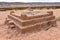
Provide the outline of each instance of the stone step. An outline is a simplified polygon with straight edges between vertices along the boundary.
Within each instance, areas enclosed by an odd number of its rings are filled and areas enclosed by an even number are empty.
[[[29,16],[25,14],[22,13],[19,15],[12,13],[14,14],[10,14],[12,15],[19,18],[23,20],[28,20],[38,18],[40,18],[48,16],[52,16],[54,14],[52,13],[41,13],[38,15],[33,15]]]
[[[36,23],[40,23],[46,21],[55,19],[55,16],[51,16],[40,18],[33,19],[29,20],[22,20],[14,16],[10,15],[9,14],[9,18],[14,21],[15,21],[21,25],[22,26],[32,25]]]
[[[5,24],[8,24],[9,20],[10,21],[12,20],[10,18],[6,18],[5,20]]]
[[[49,20],[51,21],[46,21],[41,23],[33,24],[35,25],[26,26],[24,27],[19,24],[15,22],[14,23],[21,31],[22,32],[28,32],[32,30],[32,31],[35,30],[46,29],[50,26],[52,26],[50,27],[56,26],[56,20]],[[52,22],[53,22],[53,23],[52,24]]]

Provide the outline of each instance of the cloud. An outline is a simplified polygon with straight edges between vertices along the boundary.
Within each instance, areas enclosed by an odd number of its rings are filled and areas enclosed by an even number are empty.
[[[60,0],[0,0],[0,2],[60,2]]]

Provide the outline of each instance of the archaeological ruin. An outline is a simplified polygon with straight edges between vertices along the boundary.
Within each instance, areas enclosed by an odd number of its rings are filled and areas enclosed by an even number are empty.
[[[10,13],[12,14],[8,15],[8,18],[7,18],[5,23],[9,26],[8,27],[12,29],[15,28],[20,29],[18,30],[22,33],[30,32],[31,30],[32,32],[35,31],[46,30],[52,27],[55,27],[56,26],[56,22],[55,17],[53,14],[53,11],[49,11],[45,13],[43,13],[36,11],[38,12],[33,11],[29,11],[27,12],[15,13]]]

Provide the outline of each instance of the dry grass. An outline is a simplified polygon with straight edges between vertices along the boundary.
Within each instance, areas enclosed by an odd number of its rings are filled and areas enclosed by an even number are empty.
[[[60,17],[59,17],[55,19],[58,21],[60,21]]]

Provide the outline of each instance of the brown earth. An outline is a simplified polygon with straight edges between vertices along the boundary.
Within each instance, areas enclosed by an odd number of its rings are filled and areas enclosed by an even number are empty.
[[[9,13],[10,11],[0,11],[0,40],[60,40],[60,21],[57,21],[57,26],[56,27],[53,27],[48,30],[43,30],[38,32],[32,32],[32,33],[21,34],[19,33],[19,34],[17,34],[18,32],[16,32],[16,30],[10,30],[10,31],[8,30],[8,26],[3,23],[5,22],[5,19],[7,17],[7,15],[9,15]],[[55,9],[53,10],[54,11],[54,14],[56,16],[56,18],[60,16],[60,9]],[[47,11],[47,9],[42,9],[43,12],[46,12]],[[18,10],[18,11],[16,11],[16,13],[19,13],[20,11]],[[49,9],[52,10],[52,9]],[[41,11],[41,10],[40,10]],[[9,31],[9,32],[8,32]]]

